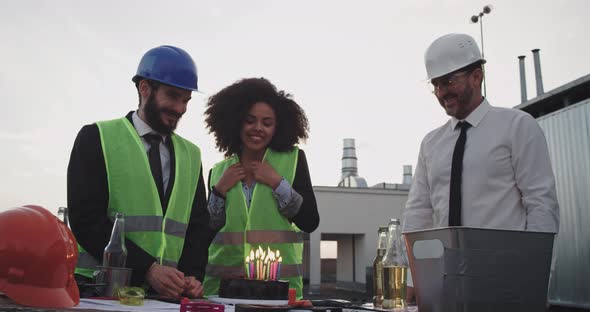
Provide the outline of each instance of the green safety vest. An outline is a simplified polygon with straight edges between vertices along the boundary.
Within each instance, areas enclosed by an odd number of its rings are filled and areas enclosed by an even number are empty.
[[[269,186],[256,182],[249,210],[247,206],[241,183],[238,183],[227,192],[225,201],[226,217],[226,223],[216,235],[209,248],[209,256],[204,281],[204,292],[206,296],[218,294],[219,286],[221,278],[226,277],[246,276],[245,261],[251,250],[258,249],[259,245],[266,252],[269,247],[272,251],[279,250],[282,258],[280,280],[289,280],[290,288],[296,288],[298,298],[302,298],[302,272],[303,240],[300,230],[279,212],[277,200],[273,197],[272,190]],[[272,167],[292,185],[295,174],[299,149],[295,147],[291,152],[277,152],[270,149],[266,150],[264,158]],[[228,167],[240,161],[236,155],[215,165],[212,170],[210,185],[215,185]]]
[[[114,120],[97,122],[105,163],[108,183],[109,199],[107,214],[113,221],[116,212],[123,212],[125,219],[125,237],[132,241],[152,256],[156,258],[159,264],[176,267],[182,253],[188,223],[201,169],[201,160],[200,151],[197,146],[175,134],[170,135],[174,147],[175,165],[175,178],[170,196],[165,216],[163,213],[157,188],[152,175],[146,151],[136,130],[126,117]],[[79,245],[79,257],[75,273],[90,277],[100,263]]]

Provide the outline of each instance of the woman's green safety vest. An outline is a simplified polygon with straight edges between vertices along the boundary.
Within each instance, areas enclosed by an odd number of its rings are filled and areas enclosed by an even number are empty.
[[[248,210],[241,183],[238,183],[227,192],[225,201],[226,217],[226,224],[217,234],[209,248],[209,257],[204,282],[204,291],[206,296],[217,295],[221,278],[245,276],[245,258],[254,250],[260,246],[264,251],[271,250],[279,250],[282,259],[280,279],[290,281],[290,288],[297,288],[297,298],[302,298],[302,270],[303,242],[300,230],[287,219],[279,213],[277,200],[273,196],[271,187],[260,183],[255,184],[250,207]],[[267,148],[264,158],[272,167],[292,185],[295,174],[299,149],[295,147],[291,152],[277,152]],[[210,185],[215,185],[228,167],[240,161],[236,155],[215,165],[212,171]]]
[[[201,159],[199,147],[175,134],[171,135],[175,160],[175,177],[170,196],[165,217],[163,212],[155,182],[152,176],[146,151],[136,130],[126,117],[114,120],[97,122],[105,161],[109,194],[107,214],[113,221],[116,212],[123,212],[125,219],[125,236],[155,258],[162,265],[176,267],[182,252],[186,232],[201,169]],[[100,263],[79,245],[79,254],[76,273],[92,278],[92,273]]]

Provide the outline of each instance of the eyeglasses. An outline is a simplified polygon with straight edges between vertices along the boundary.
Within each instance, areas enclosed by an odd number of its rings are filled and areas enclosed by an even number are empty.
[[[435,93],[439,91],[443,88],[447,90],[452,87],[457,85],[457,82],[458,78],[464,75],[469,73],[469,71],[460,71],[462,72],[457,72],[447,76],[444,76],[440,78],[436,78],[432,80],[428,83],[430,89],[432,93]]]

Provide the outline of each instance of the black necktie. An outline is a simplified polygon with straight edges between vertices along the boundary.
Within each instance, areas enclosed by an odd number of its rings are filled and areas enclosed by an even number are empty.
[[[467,129],[471,126],[469,123],[462,121],[456,125],[461,128],[461,131],[458,139],[457,139],[453,154],[451,173],[450,189],[449,210],[449,226],[461,226],[461,190],[462,178],[463,158],[466,140],[466,135]]]
[[[160,199],[162,200],[164,196],[163,183],[163,179],[161,161],[160,154],[159,145],[162,140],[162,136],[155,134],[147,134],[143,136],[150,145],[148,153],[148,157],[150,166],[154,180],[156,184],[159,194]]]

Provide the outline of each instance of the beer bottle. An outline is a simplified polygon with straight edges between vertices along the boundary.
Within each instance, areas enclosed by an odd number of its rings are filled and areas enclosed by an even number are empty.
[[[115,219],[109,243],[107,245],[104,250],[103,257],[103,266],[110,267],[125,267],[126,263],[127,250],[125,244],[125,224],[124,217],[122,213],[118,212]]]
[[[383,299],[383,267],[382,262],[387,246],[387,238],[388,226],[380,226],[378,232],[377,249],[377,253],[373,262],[373,290],[374,294],[373,299],[373,307],[382,307]]]
[[[62,221],[63,221],[66,226],[69,227],[68,210],[68,208],[66,207],[59,207],[58,210],[58,218]]]
[[[383,275],[384,285],[384,293],[383,308],[404,308],[407,306],[406,299],[407,275],[408,262],[402,249],[401,228],[399,219],[391,219],[389,223],[388,234],[388,242],[386,251],[382,261],[384,271]]]

